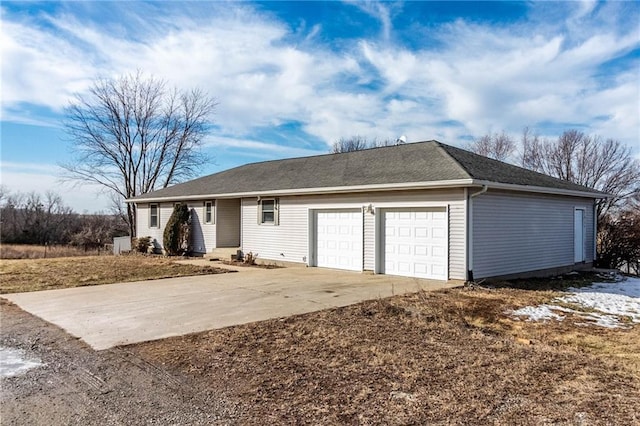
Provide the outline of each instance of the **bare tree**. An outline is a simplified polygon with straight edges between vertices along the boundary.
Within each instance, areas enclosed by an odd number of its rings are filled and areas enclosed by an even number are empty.
[[[627,273],[633,272],[640,273],[640,210],[630,204],[614,214],[606,214],[601,221],[597,238],[597,244],[599,256],[599,262],[600,266],[608,268],[622,268],[626,265]]]
[[[348,138],[341,138],[337,141],[333,143],[331,151],[333,153],[340,153],[356,151],[373,148],[396,145],[397,144],[388,139],[381,139],[375,138],[370,140],[360,135],[355,135]]]
[[[631,149],[617,140],[611,139],[604,140],[599,136],[590,136],[576,130],[565,131],[557,140],[542,139],[537,136],[533,136],[527,127],[523,134],[523,151],[520,159],[523,167],[589,187],[612,195],[611,199],[603,200],[598,207],[598,215],[600,219],[610,210],[615,207],[619,207],[628,201],[640,198],[640,162],[632,157]]]
[[[2,218],[2,233],[0,237],[3,242],[12,242],[32,244],[59,243],[65,240],[74,214],[71,208],[65,206],[61,197],[56,193],[49,191],[43,196],[34,192],[26,194],[20,193],[11,193],[7,190],[0,205],[0,214]]]
[[[121,201],[128,198],[173,184],[194,176],[207,159],[201,152],[203,138],[209,130],[209,120],[216,104],[215,100],[199,90],[183,91],[168,88],[164,81],[144,76],[139,72],[114,79],[97,79],[86,95],[78,94],[67,109],[67,116],[64,127],[72,142],[75,156],[71,162],[62,166],[66,171],[64,178],[78,182],[98,184]],[[128,204],[126,218],[131,235],[135,235],[135,212],[133,204]]]
[[[362,150],[369,148],[369,143],[366,138],[358,135],[355,135],[349,138],[341,138],[337,141],[333,143],[332,148],[332,153],[341,153]]]
[[[504,132],[500,133],[488,134],[474,140],[468,147],[469,150],[477,154],[492,158],[501,161],[507,161],[513,154],[516,148],[516,144],[514,140]]]

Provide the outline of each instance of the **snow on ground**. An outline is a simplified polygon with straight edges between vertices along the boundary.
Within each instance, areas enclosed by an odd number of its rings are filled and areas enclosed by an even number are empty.
[[[23,373],[33,368],[43,365],[40,360],[28,359],[24,350],[0,346],[0,377],[12,377]]]
[[[629,278],[611,283],[595,283],[587,287],[567,289],[570,294],[554,299],[551,303],[537,306],[529,306],[507,313],[519,317],[523,317],[528,321],[562,320],[566,317],[557,312],[569,313],[587,321],[577,325],[595,325],[610,328],[626,328],[631,325],[640,323],[640,278]],[[555,305],[554,302],[563,304],[564,306]]]
[[[513,315],[518,316],[526,316],[528,321],[544,321],[554,319],[560,321],[564,319],[564,316],[556,314],[552,310],[556,306],[544,305],[537,306],[530,306],[524,307],[514,311],[509,312]]]

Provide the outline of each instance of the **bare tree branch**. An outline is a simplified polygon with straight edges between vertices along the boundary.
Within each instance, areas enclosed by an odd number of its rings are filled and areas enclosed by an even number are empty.
[[[80,183],[93,183],[102,186],[114,195],[115,199],[126,199],[185,180],[194,176],[208,159],[201,151],[203,139],[210,127],[210,117],[216,107],[216,101],[200,90],[182,92],[176,89],[168,90],[164,81],[145,76],[138,72],[115,79],[97,79],[86,96],[78,94],[68,107],[64,127],[73,144],[74,156],[72,161],[61,166],[66,170],[62,178]],[[131,234],[135,236],[135,216],[134,205],[128,204],[126,218]]]
[[[396,145],[396,143],[388,139],[381,139],[375,138],[371,140],[359,135],[355,135],[348,138],[341,138],[337,141],[333,143],[331,150],[332,153],[340,153],[356,151],[372,148]]]
[[[481,155],[501,161],[508,161],[515,151],[516,147],[515,141],[504,132],[500,133],[488,134],[474,140],[468,147],[469,150],[477,154]]]
[[[590,136],[576,130],[565,131],[557,140],[542,139],[537,136],[532,136],[528,128],[525,128],[522,138],[522,152],[520,160],[523,167],[589,187],[607,193],[612,194],[612,198],[600,202],[598,206],[598,215],[600,219],[612,209],[619,208],[628,201],[640,198],[640,162],[632,157],[631,150],[619,141],[611,139],[604,140],[598,136]]]

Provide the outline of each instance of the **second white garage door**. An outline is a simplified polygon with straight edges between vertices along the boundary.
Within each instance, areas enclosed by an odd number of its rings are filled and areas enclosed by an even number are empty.
[[[383,260],[385,274],[447,280],[448,260],[448,224],[446,208],[388,210],[383,213]]]
[[[316,211],[316,266],[323,267],[361,271],[363,259],[362,248],[363,241],[362,230],[363,222],[361,209],[346,210]]]

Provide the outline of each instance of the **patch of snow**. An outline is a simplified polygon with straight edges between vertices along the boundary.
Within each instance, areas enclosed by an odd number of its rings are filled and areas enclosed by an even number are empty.
[[[0,346],[0,377],[12,377],[23,373],[33,368],[43,365],[40,360],[32,359],[28,359],[24,350],[4,347]]]
[[[593,309],[601,313],[619,316],[626,316],[630,318],[632,323],[640,323],[640,298],[613,294],[593,292],[584,292],[573,294],[556,299],[556,301],[578,305],[582,307]]]
[[[626,328],[630,325],[640,323],[640,278],[627,278],[627,280],[610,283],[595,283],[586,287],[568,289],[569,295],[557,298],[552,301],[573,305],[579,308],[587,308],[595,312],[586,312],[552,304],[525,307],[508,313],[517,316],[526,316],[528,321],[563,320],[565,317],[555,312],[570,313],[587,321],[577,325],[595,325],[608,328]]]
[[[560,321],[564,319],[564,316],[554,313],[551,309],[555,308],[555,306],[545,305],[541,305],[537,306],[528,306],[509,312],[513,315],[518,316],[522,316],[527,317],[525,321],[544,321],[548,320],[555,319]]]
[[[575,323],[578,325],[583,325],[587,326],[591,325],[595,325],[607,328],[630,328],[621,322],[619,317],[614,315],[594,313],[585,313],[576,311],[576,313],[582,318],[590,322],[585,323]]]
[[[623,281],[613,282],[593,283],[591,286],[579,288],[569,288],[568,291],[572,293],[580,293],[591,292],[613,294],[627,296],[633,298],[640,298],[640,278],[632,278],[630,277]]]

